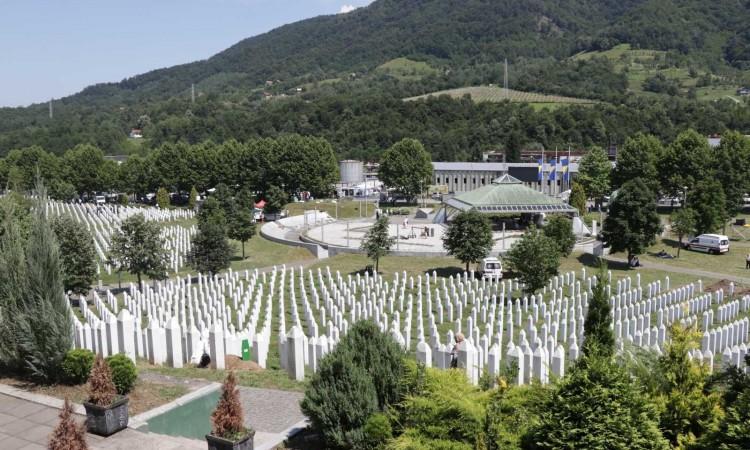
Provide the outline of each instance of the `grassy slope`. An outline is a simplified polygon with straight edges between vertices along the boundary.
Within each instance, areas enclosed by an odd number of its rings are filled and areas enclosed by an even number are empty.
[[[530,103],[534,105],[586,104],[592,104],[597,102],[591,100],[560,96],[518,91],[511,89],[506,90],[503,88],[495,86],[477,86],[473,87],[466,87],[435,92],[420,96],[407,98],[407,101],[422,99],[432,96],[436,96],[447,95],[453,98],[461,98],[468,95],[476,102],[500,102],[505,101]]]
[[[643,49],[631,49],[630,44],[621,44],[609,50],[579,53],[572,58],[578,60],[586,60],[596,57],[604,57],[612,61],[617,71],[626,72],[628,79],[628,86],[631,91],[639,94],[654,95],[643,91],[642,86],[643,81],[659,72],[666,77],[677,81],[683,91],[697,85],[698,77],[690,77],[690,70],[685,67],[666,67],[666,52],[662,51]],[[714,85],[696,88],[696,99],[710,101],[729,98],[738,98],[735,94],[736,90],[739,86],[728,80],[722,80],[717,78]],[[697,73],[699,77],[709,72],[698,68]]]

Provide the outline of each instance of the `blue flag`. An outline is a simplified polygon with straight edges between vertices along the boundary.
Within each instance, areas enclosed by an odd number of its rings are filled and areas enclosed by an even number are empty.
[[[563,181],[568,183],[570,174],[569,173],[569,158],[565,158],[561,160],[562,165]]]
[[[551,168],[549,177],[549,181],[553,181],[556,180],[557,163],[557,159],[551,159],[550,163],[552,167]]]

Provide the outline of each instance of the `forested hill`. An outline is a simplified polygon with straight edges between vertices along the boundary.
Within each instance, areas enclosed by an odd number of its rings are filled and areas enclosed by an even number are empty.
[[[625,81],[610,77],[607,64],[571,63],[567,58],[579,52],[608,49],[620,43],[631,43],[633,47],[669,51],[673,60],[683,58],[715,73],[746,68],[750,65],[750,2],[746,0],[463,0],[377,0],[370,5],[345,14],[318,17],[294,23],[242,41],[207,60],[157,70],[115,83],[99,84],[56,102],[56,121],[47,121],[47,105],[34,105],[27,108],[0,108],[0,155],[17,146],[40,144],[58,152],[83,140],[102,146],[107,151],[117,151],[128,130],[145,114],[151,118],[184,115],[188,106],[174,101],[184,101],[194,82],[200,96],[212,99],[211,109],[243,108],[243,113],[258,106],[267,80],[282,81],[275,84],[276,93],[301,85],[329,79],[346,79],[349,74],[366,75],[385,62],[401,57],[427,62],[436,72],[428,79],[394,86],[377,84],[377,89],[405,96],[470,84],[496,82],[500,73],[497,64],[507,58],[513,67],[511,77],[523,78],[527,90],[575,96],[582,92],[590,94],[590,86],[606,86],[601,92],[593,92],[597,99],[610,100],[625,93]]]

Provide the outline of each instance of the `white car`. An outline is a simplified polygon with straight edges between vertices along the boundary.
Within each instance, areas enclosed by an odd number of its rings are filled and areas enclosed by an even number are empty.
[[[688,250],[700,251],[712,254],[719,254],[729,252],[729,240],[727,236],[714,234],[702,234],[691,239],[683,246]]]
[[[501,261],[497,258],[493,257],[489,257],[483,259],[480,264],[479,272],[483,279],[494,279],[498,280],[503,278],[502,270],[502,265]]]

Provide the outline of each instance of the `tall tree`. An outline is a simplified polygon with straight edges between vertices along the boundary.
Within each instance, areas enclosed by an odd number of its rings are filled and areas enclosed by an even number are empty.
[[[696,224],[696,215],[694,210],[684,206],[673,213],[670,218],[672,232],[676,234],[678,238],[678,246],[677,257],[679,257],[681,247],[682,249],[683,238],[695,232]]]
[[[577,209],[580,216],[584,216],[587,211],[586,205],[587,199],[586,194],[581,184],[575,181],[572,184],[570,197],[569,199],[570,205]]]
[[[87,295],[96,276],[96,256],[93,238],[89,232],[78,224],[69,216],[59,216],[53,220],[52,226],[60,246],[64,279],[64,287],[66,291],[71,291],[78,295]]]
[[[395,238],[389,236],[389,222],[387,216],[381,216],[373,225],[370,230],[366,233],[365,237],[361,244],[361,248],[375,264],[375,273],[377,274],[379,270],[379,259],[389,253],[391,248],[395,241]]]
[[[231,263],[231,258],[234,253],[234,249],[228,240],[226,234],[226,228],[220,224],[213,221],[209,221],[204,223],[199,224],[199,229],[197,235],[193,238],[191,250],[188,255],[188,264],[192,267],[200,272],[212,274],[212,275],[230,267]]]
[[[656,164],[661,157],[663,150],[661,143],[655,136],[639,133],[627,139],[617,156],[617,162],[612,172],[611,180],[613,189],[619,189],[623,184],[632,179],[640,177],[654,193],[658,192],[659,186]]]
[[[573,232],[572,221],[568,218],[562,215],[552,215],[547,220],[547,222],[543,229],[543,233],[554,241],[558,246],[559,251],[562,256],[568,256],[572,251],[575,245],[576,239]]]
[[[18,338],[20,325],[18,320],[22,317],[22,308],[27,296],[27,271],[25,250],[24,246],[26,241],[21,228],[21,220],[28,220],[28,211],[18,212],[20,208],[11,195],[0,198],[0,253],[0,280],[4,280],[0,285],[0,369],[7,369],[11,371],[20,371],[23,366]]]
[[[524,285],[526,293],[533,293],[545,286],[549,278],[557,274],[560,263],[560,254],[558,244],[539,230],[532,226],[511,248],[505,258],[510,267]]]
[[[47,383],[59,380],[61,372],[60,368],[66,353],[72,346],[72,323],[70,307],[64,293],[62,262],[58,242],[50,225],[47,213],[47,199],[46,188],[37,180],[37,204],[34,210],[34,217],[26,251],[27,292],[18,317],[13,318],[20,324],[18,337],[23,361],[31,376],[39,381]]]
[[[739,213],[743,207],[745,195],[750,191],[750,155],[750,139],[737,132],[728,132],[722,136],[720,144],[714,151],[713,166],[713,178],[718,182],[724,192],[728,217],[733,217]]]
[[[455,257],[464,263],[468,272],[470,263],[475,263],[486,257],[492,249],[493,244],[492,231],[489,221],[485,216],[474,210],[466,212],[462,212],[455,216],[449,225],[442,239],[444,248],[447,250],[448,254]]]
[[[592,288],[592,294],[584,324],[584,334],[585,338],[581,348],[585,356],[591,356],[599,355],[608,358],[614,355],[615,347],[615,340],[614,335],[610,327],[611,321],[610,314],[611,310],[609,300],[606,294],[605,281],[607,278],[606,265],[600,258],[596,284]]]
[[[628,251],[628,262],[635,255],[642,253],[647,247],[655,242],[656,236],[662,229],[656,207],[655,196],[640,177],[627,182],[618,190],[617,194],[610,204],[608,214],[605,220],[603,233],[605,245],[610,246],[612,252]]]
[[[139,286],[142,290],[142,274],[157,280],[167,278],[167,256],[164,239],[161,235],[159,226],[153,222],[147,222],[142,214],[136,214],[124,220],[121,225],[120,230],[112,236],[109,254],[109,263],[113,265],[117,271],[126,271],[137,276]]]
[[[245,259],[245,242],[249,241],[255,234],[255,220],[253,216],[253,207],[246,204],[239,204],[241,205],[236,205],[229,220],[228,236],[232,239],[242,242],[242,259]]]
[[[694,190],[690,191],[688,195],[688,204],[695,212],[695,230],[697,234],[714,232],[723,227],[728,219],[725,194],[721,185],[717,180],[709,179],[705,179],[696,184]]]
[[[274,214],[278,213],[283,210],[283,209],[289,201],[289,195],[279,187],[275,185],[271,185],[267,190],[264,196],[266,203],[264,209],[264,213]]]
[[[379,170],[379,177],[385,185],[394,189],[408,199],[412,199],[418,194],[426,191],[431,182],[432,172],[431,158],[420,142],[414,139],[402,139],[383,153]]]
[[[93,194],[94,192],[103,190],[104,186],[102,178],[102,173],[105,162],[103,151],[95,146],[88,144],[81,144],[65,152],[63,157],[66,179],[73,184],[79,194]]]
[[[674,196],[683,195],[686,187],[688,192],[692,192],[699,181],[707,177],[712,160],[712,155],[706,137],[693,130],[688,130],[679,134],[677,138],[666,148],[657,164],[662,192]]]
[[[578,170],[578,181],[582,186],[588,197],[599,200],[610,192],[610,174],[612,166],[604,149],[596,146],[590,149],[583,157],[579,163]]]

